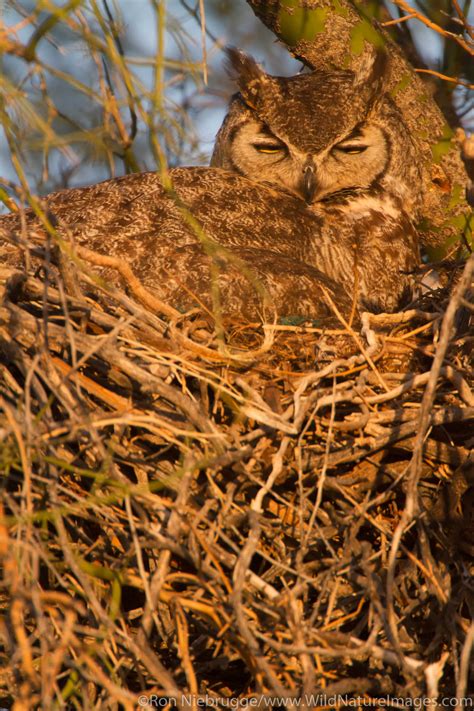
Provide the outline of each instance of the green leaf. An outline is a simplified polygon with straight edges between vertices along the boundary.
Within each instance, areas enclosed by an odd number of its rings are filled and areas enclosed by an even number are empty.
[[[278,18],[278,25],[280,29],[280,34],[283,40],[290,46],[294,46],[303,40],[312,41],[316,35],[322,33],[324,30],[328,12],[328,8],[321,8],[309,9],[300,7],[300,0],[281,0],[281,5]]]

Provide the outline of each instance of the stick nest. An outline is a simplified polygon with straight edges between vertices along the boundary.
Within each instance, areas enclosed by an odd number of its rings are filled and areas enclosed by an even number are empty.
[[[362,316],[362,328],[230,323],[218,328],[206,313],[164,317],[131,283],[132,294],[110,288],[80,268],[72,275],[45,262],[40,270],[0,269],[3,300],[0,310],[0,452],[4,513],[0,541],[3,560],[0,705],[10,708],[135,709],[144,702],[188,708],[223,705],[223,698],[259,703],[300,697],[311,708],[311,693],[366,698],[466,695],[469,687],[469,653],[472,642],[474,522],[472,347],[471,257],[455,287],[433,293],[419,308],[397,315]]]

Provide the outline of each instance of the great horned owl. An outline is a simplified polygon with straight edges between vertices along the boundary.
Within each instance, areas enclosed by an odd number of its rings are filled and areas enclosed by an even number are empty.
[[[368,197],[402,205],[405,212],[415,220],[419,217],[421,173],[419,157],[410,133],[392,98],[384,91],[386,57],[383,52],[369,58],[356,75],[351,71],[316,71],[287,78],[267,75],[254,60],[238,50],[231,48],[227,50],[229,60],[229,72],[236,77],[240,91],[232,97],[226,117],[216,139],[211,165],[233,171],[252,180],[263,182],[301,197],[317,208],[328,202],[343,202],[344,197],[353,198]]]
[[[183,309],[202,302],[210,306],[213,280],[219,285],[223,312],[254,317],[261,313],[262,294],[266,293],[280,315],[319,316],[328,312],[328,295],[346,315],[354,302],[362,309],[392,311],[412,297],[413,271],[418,265],[417,237],[411,220],[416,200],[408,189],[409,180],[403,173],[403,157],[411,166],[410,143],[395,109],[382,91],[377,63],[367,69],[363,78],[348,72],[323,75],[319,72],[286,79],[269,77],[249,58],[234,52],[232,57],[243,99],[235,99],[219,136],[213,161],[221,167],[175,169],[169,172],[172,188],[165,187],[156,173],[135,174],[88,187],[61,191],[43,199],[59,230],[67,228],[75,241],[99,252],[123,256],[148,288]],[[0,237],[21,231],[21,221],[16,214],[0,218]],[[31,211],[26,214],[29,237],[45,235]]]

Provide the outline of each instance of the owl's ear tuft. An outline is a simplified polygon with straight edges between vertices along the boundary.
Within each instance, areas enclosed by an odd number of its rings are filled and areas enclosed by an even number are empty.
[[[225,51],[227,56],[227,70],[230,76],[236,79],[239,84],[247,85],[254,80],[260,80],[264,74],[263,70],[253,58],[242,51],[234,47],[227,47]]]
[[[244,100],[251,108],[255,108],[256,101],[257,101],[259,84],[266,75],[264,71],[254,59],[237,48],[231,47],[226,47],[227,61],[227,70],[230,76],[236,80],[240,91]]]
[[[362,87],[371,88],[375,91],[380,90],[383,85],[387,69],[388,59],[388,54],[384,48],[371,48],[371,50],[367,51],[364,56],[356,71],[354,79],[354,85]]]

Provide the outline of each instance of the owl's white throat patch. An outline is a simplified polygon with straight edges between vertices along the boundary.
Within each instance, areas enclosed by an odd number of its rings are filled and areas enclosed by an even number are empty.
[[[350,210],[353,215],[354,219],[361,219],[374,212],[380,213],[389,218],[398,221],[400,217],[400,207],[391,197],[386,195],[381,196],[361,195],[353,198],[350,202]]]

